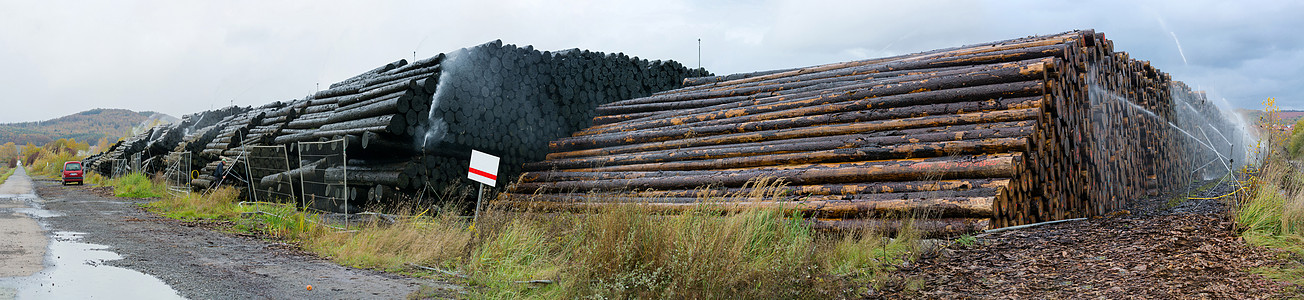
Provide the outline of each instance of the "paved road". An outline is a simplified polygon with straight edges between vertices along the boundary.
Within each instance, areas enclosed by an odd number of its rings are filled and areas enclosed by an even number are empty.
[[[0,188],[0,277],[23,277],[30,276],[43,269],[43,259],[47,242],[43,232],[37,222],[20,211],[30,210],[24,199],[33,199],[35,195],[32,190],[31,183],[23,169],[19,168]]]
[[[199,299],[385,299],[403,298],[422,285],[448,290],[454,295],[455,286],[366,270],[343,267],[322,259],[305,256],[283,244],[215,231],[160,217],[140,209],[137,205],[148,201],[98,196],[90,192],[91,186],[62,186],[52,180],[38,180],[34,183],[24,175],[16,174],[9,179],[21,193],[23,185],[40,197],[26,197],[21,201],[0,201],[0,207],[0,225],[5,235],[0,250],[1,276],[19,276],[0,279],[0,299],[6,298],[5,285],[20,297],[56,295],[81,298],[85,295],[113,298],[156,298],[181,297]],[[41,257],[44,250],[30,245],[45,243],[48,239],[50,255],[45,256],[45,270],[32,275],[34,257]],[[115,297],[111,291],[71,291],[100,288],[136,290],[135,297]],[[106,284],[114,278],[134,278],[123,284]],[[79,261],[65,262],[56,257],[70,256]],[[9,235],[21,237],[11,247]],[[39,223],[41,228],[31,227]]]

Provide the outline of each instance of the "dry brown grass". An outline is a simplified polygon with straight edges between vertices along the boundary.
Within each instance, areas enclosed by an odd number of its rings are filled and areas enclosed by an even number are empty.
[[[308,249],[347,265],[397,271],[408,268],[405,264],[412,263],[435,266],[444,266],[462,259],[465,255],[472,239],[473,235],[457,217],[450,214],[444,214],[431,217],[418,213],[415,217],[407,218],[391,224],[377,219],[358,225],[355,232],[322,231],[320,235],[304,241]]]
[[[283,205],[252,204],[241,207],[227,200],[179,198],[151,203],[163,213],[180,217],[226,218],[241,212],[256,212],[259,230],[299,242],[306,249],[345,265],[443,278],[469,284],[476,298],[775,298],[823,298],[853,296],[882,280],[894,264],[917,257],[919,236],[907,227],[893,240],[868,229],[836,234],[816,232],[806,221],[781,207],[733,211],[702,207],[676,213],[652,212],[649,207],[635,203],[595,209],[582,213],[549,213],[507,210],[493,207],[481,213],[479,223],[472,227],[468,220],[453,213],[437,214],[415,210],[395,222],[374,221],[354,224],[347,232],[317,224],[318,216]],[[758,180],[753,193],[712,197],[703,201],[774,199],[780,196],[782,181]],[[458,277],[414,267],[409,264],[433,267],[463,275]],[[540,285],[521,282],[544,279],[553,283]],[[229,191],[200,198],[225,198]],[[437,211],[456,212],[451,206]]]

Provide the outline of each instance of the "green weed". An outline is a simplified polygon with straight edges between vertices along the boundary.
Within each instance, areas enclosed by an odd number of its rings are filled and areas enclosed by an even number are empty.
[[[1265,154],[1258,173],[1250,177],[1251,192],[1238,202],[1234,214],[1238,229],[1242,231],[1242,236],[1249,244],[1286,250],[1288,263],[1280,266],[1258,268],[1253,271],[1275,280],[1304,285],[1304,266],[1300,259],[1304,254],[1304,177],[1304,173],[1296,168],[1290,158],[1300,157],[1304,141],[1304,120],[1300,121],[1291,133],[1273,130],[1271,120],[1276,120],[1275,116],[1270,115],[1260,121],[1260,128],[1269,128],[1262,140],[1266,141],[1256,152]],[[1266,110],[1273,114],[1277,111],[1270,101]]]
[[[919,257],[919,234],[906,222],[893,239],[870,229],[849,233],[821,233],[780,206],[740,211],[703,207],[668,214],[639,204],[612,206],[581,213],[547,213],[512,211],[493,208],[481,212],[479,223],[473,226],[456,213],[430,213],[460,211],[452,207],[435,210],[410,210],[395,212],[400,216],[393,222],[378,219],[354,224],[346,232],[320,223],[319,216],[288,205],[235,203],[236,191],[227,189],[203,196],[167,197],[146,206],[167,217],[183,219],[238,219],[242,212],[247,217],[232,230],[251,230],[281,237],[340,264],[457,281],[467,284],[474,298],[508,299],[531,298],[557,299],[562,298],[832,298],[854,296],[872,286],[889,284],[918,287],[919,282],[892,276],[893,266]],[[439,268],[459,276],[417,268],[412,265]],[[736,195],[753,200],[759,195]]]
[[[11,176],[15,169],[9,168],[0,167],[0,184],[2,184]]]
[[[238,189],[229,187],[221,187],[208,193],[192,193],[176,196],[169,195],[157,201],[144,204],[145,208],[170,218],[190,221],[203,219],[216,220],[233,220],[243,211],[237,204]]]
[[[977,245],[977,238],[974,236],[968,234],[964,234],[955,240],[955,244],[956,243],[963,247],[971,247]]]
[[[128,175],[108,180],[107,185],[114,187],[115,197],[140,198],[155,198],[162,197],[165,193],[165,186],[158,184],[145,175],[140,173],[133,173]]]

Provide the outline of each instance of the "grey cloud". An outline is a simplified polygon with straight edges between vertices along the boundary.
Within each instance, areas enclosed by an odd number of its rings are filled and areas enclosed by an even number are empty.
[[[0,89],[4,89],[0,123],[46,119],[94,107],[152,110],[179,115],[229,104],[250,105],[301,97],[331,83],[400,58],[422,58],[495,39],[545,49],[582,48],[659,59],[674,59],[691,66],[698,63],[697,39],[702,38],[701,60],[704,67],[719,74],[795,67],[916,52],[924,50],[1084,28],[1098,29],[1134,58],[1148,60],[1180,80],[1208,89],[1240,107],[1257,107],[1264,97],[1276,97],[1282,106],[1303,108],[1304,36],[1293,31],[1304,27],[1304,4],[1287,1],[1099,1],[794,1],[586,1],[564,2],[525,0],[454,1],[136,1],[117,2],[9,1],[0,4]],[[1187,63],[1179,57],[1173,33],[1180,39]]]

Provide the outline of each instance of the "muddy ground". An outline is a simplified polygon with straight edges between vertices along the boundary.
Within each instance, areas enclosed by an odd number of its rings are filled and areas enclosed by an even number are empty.
[[[1172,195],[1140,200],[1127,210],[1104,217],[1003,232],[980,237],[975,244],[955,243],[931,257],[901,266],[892,283],[871,292],[872,298],[1085,299],[1203,299],[1207,298],[1232,299],[1297,298],[1298,287],[1269,280],[1250,271],[1256,268],[1292,263],[1278,250],[1250,246],[1235,232],[1228,205],[1218,200],[1187,200],[1174,203]],[[1228,193],[1236,188],[1225,183],[1200,193],[1197,197],[1212,197]]]
[[[83,242],[110,246],[107,250],[120,254],[124,258],[103,263],[135,270],[160,278],[185,298],[201,299],[401,299],[423,285],[446,291],[446,296],[457,296],[457,287],[444,283],[340,266],[329,261],[302,253],[292,246],[251,236],[211,230],[205,226],[168,219],[140,209],[138,205],[149,201],[107,197],[96,192],[93,186],[60,186],[56,181],[36,179],[34,185],[45,209],[61,215],[39,220],[51,231],[83,232]],[[315,288],[309,292],[307,285]]]

